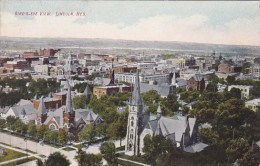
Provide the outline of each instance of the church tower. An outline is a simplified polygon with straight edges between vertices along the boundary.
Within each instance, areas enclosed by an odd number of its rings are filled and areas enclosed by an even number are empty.
[[[74,124],[75,113],[73,109],[72,99],[71,94],[71,88],[68,81],[67,80],[68,89],[66,99],[66,104],[65,109],[63,113],[64,128],[66,125],[66,128],[71,129],[69,128],[73,128]]]
[[[36,125],[42,125],[47,118],[47,112],[46,110],[44,101],[43,96],[40,98],[40,100],[37,113]]]
[[[143,128],[143,104],[140,92],[140,84],[139,77],[139,73],[137,70],[137,75],[136,75],[134,88],[130,102],[129,107],[130,110],[128,120],[127,132],[126,139],[127,143],[125,151],[127,151],[125,153],[129,155],[140,155],[140,150],[141,152],[140,145],[140,134]]]

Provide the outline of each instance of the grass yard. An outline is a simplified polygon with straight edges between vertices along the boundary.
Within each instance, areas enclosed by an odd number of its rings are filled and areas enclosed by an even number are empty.
[[[26,163],[30,161],[36,160],[38,159],[34,157],[31,157],[17,161],[7,164],[3,165],[6,166],[16,166],[17,165]]]
[[[6,161],[18,158],[25,156],[26,156],[26,154],[19,152],[6,148],[5,147],[5,152],[8,154],[4,156],[0,156],[0,162]]]

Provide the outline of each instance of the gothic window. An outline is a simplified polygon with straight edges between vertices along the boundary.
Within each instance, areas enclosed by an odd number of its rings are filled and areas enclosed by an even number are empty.
[[[131,120],[134,120],[134,117],[131,117]]]
[[[134,107],[132,107],[133,112],[134,111]]]
[[[133,139],[133,134],[130,134],[130,139]]]
[[[131,122],[131,126],[133,127],[134,126],[134,122],[132,120]]]
[[[54,124],[50,124],[49,128],[51,129],[49,130],[56,130],[56,126]]]
[[[132,151],[132,144],[129,144],[129,151]]]

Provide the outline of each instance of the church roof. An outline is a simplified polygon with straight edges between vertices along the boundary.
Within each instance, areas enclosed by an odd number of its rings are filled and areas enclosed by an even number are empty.
[[[80,120],[81,119],[83,119],[85,123],[92,121],[96,121],[96,120],[99,116],[99,115],[94,113],[92,109],[86,108],[88,109],[79,109],[75,110],[75,120],[76,122]]]
[[[193,153],[199,152],[203,150],[207,147],[208,147],[208,145],[204,143],[199,142],[199,143],[194,144],[190,146],[184,148],[184,151],[188,152]]]
[[[163,136],[167,136],[173,139],[172,137],[174,136],[176,141],[179,142],[181,142],[183,134],[186,130],[188,126],[190,129],[189,134],[191,135],[195,126],[196,119],[194,118],[188,118],[188,124],[187,121],[187,117],[183,116],[179,116],[167,117],[162,116],[162,117],[158,119],[154,119],[154,117],[152,120],[148,121],[148,125],[146,125],[146,128],[150,128],[153,132],[158,134],[159,130]],[[158,129],[159,128],[161,129]]]

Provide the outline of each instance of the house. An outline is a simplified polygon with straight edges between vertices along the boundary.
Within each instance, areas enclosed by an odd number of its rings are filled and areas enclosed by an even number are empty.
[[[245,106],[248,108],[249,108],[254,111],[255,111],[260,108],[260,98],[255,99],[251,100],[245,102]]]
[[[227,73],[225,74],[232,73],[240,73],[242,71],[242,67],[240,66],[231,65],[226,63],[222,63],[224,64],[220,64],[218,67],[218,72],[223,73]]]
[[[125,154],[130,155],[139,155],[143,153],[142,150],[144,146],[144,138],[148,135],[152,136],[157,135],[161,135],[169,139],[175,144],[179,147],[183,148],[192,144],[196,141],[196,136],[197,130],[196,123],[196,119],[188,116],[178,116],[168,117],[162,116],[162,111],[160,105],[157,110],[157,115],[151,115],[145,112],[146,108],[144,104],[141,95],[140,90],[139,71],[137,74],[133,92],[130,100],[129,107],[130,111],[129,112],[127,130],[125,152]]]
[[[20,119],[26,124],[30,122],[31,121],[35,121],[36,117],[36,109],[35,109],[33,104],[28,102],[27,104],[23,103],[24,102],[26,101],[24,100],[22,101],[21,101],[17,104],[15,106],[8,108],[10,109],[6,112],[5,117],[6,119],[9,116],[13,116]]]
[[[189,79],[187,81],[187,89],[191,89],[190,88],[194,90],[201,91],[205,90],[205,81],[201,74],[197,73]]]
[[[239,85],[230,85],[229,87],[228,85],[228,90],[229,92],[232,88],[236,88],[240,90],[241,92],[241,98],[246,98],[247,100],[250,96],[252,92],[253,86]]]

